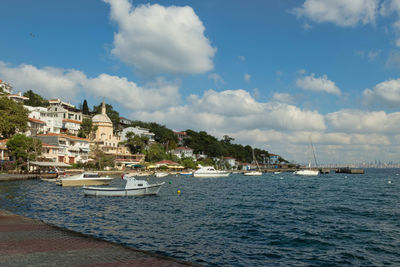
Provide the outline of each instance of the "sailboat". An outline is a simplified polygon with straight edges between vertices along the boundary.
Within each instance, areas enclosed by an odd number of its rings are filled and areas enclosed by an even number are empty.
[[[315,170],[311,169],[311,162],[310,160],[308,167],[308,169],[304,169],[294,172],[295,175],[306,176],[318,176],[319,174],[319,170]],[[315,165],[318,166],[317,163],[315,154],[312,142],[310,136],[310,143],[312,150],[315,162]]]
[[[262,173],[258,164],[257,160],[255,159],[254,150],[252,150],[253,156],[253,162],[255,162],[257,166],[257,170],[256,170],[251,171],[247,172],[242,173],[246,176],[261,176],[262,174]]]

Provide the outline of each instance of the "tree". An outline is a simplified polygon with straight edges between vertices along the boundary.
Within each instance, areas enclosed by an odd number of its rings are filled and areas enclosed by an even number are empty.
[[[196,169],[197,165],[197,163],[191,158],[184,158],[181,162],[181,163],[185,168]]]
[[[90,113],[88,105],[86,99],[84,99],[81,110],[83,114],[88,115]]]
[[[151,144],[146,152],[146,161],[153,162],[159,161],[165,159],[166,154],[162,145],[158,143],[155,143]]]
[[[47,107],[49,104],[48,100],[45,99],[41,96],[35,93],[31,90],[30,90],[26,92],[22,95],[29,98],[30,99],[25,102],[26,105],[36,107]]]
[[[8,138],[17,132],[25,132],[29,126],[27,124],[28,120],[28,115],[29,111],[23,107],[23,103],[18,103],[6,97],[0,97],[0,133],[3,138]]]
[[[106,104],[106,113],[107,115],[111,120],[113,124],[114,133],[120,131],[119,124],[119,112],[115,111],[112,106],[113,105]],[[98,106],[94,106],[93,109],[93,113],[98,114],[102,113],[101,112],[102,104],[101,102]]]
[[[106,167],[113,167],[114,165],[114,157],[110,155],[107,155],[98,145],[94,145],[96,146],[91,147],[90,158],[91,158],[95,161],[95,165],[99,170],[103,170],[105,166]]]
[[[132,154],[139,153],[141,153],[145,148],[148,144],[149,140],[148,137],[136,135],[132,132],[128,132],[126,135],[127,140],[124,142],[123,143],[124,145],[128,147],[128,148]]]
[[[41,154],[42,148],[42,142],[38,139],[30,137],[28,137],[22,134],[15,134],[13,137],[8,140],[6,145],[9,150],[11,155],[15,157],[16,159],[20,159],[24,161],[30,160],[34,160],[38,157],[37,156]]]
[[[97,130],[97,126],[94,126],[93,128],[92,121],[93,120],[86,118],[85,117],[82,121],[81,126],[78,133],[78,137],[85,138],[89,138],[91,132],[93,131],[93,132]]]

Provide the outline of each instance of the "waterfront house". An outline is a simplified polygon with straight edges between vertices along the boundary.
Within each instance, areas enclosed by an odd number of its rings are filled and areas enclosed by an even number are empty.
[[[193,149],[192,149],[188,147],[178,147],[173,150],[170,151],[171,154],[176,156],[181,159],[182,158],[194,158]]]
[[[184,144],[184,141],[187,137],[187,133],[183,131],[179,132],[175,132],[174,130],[174,133],[177,137],[178,141],[178,145],[181,146],[185,145]]]
[[[230,167],[231,168],[237,168],[238,164],[235,158],[231,157],[224,157],[223,159]]]
[[[144,128],[140,127],[136,126],[138,127],[128,127],[124,129],[123,130],[121,133],[121,141],[126,141],[126,134],[129,132],[131,132],[140,137],[147,137],[150,143],[155,141],[154,138],[155,134],[149,131],[149,129]]]
[[[54,147],[51,148],[58,147],[57,157],[50,157],[57,162],[62,162],[70,164],[79,163],[77,162],[84,163],[88,162],[89,146],[89,139],[72,136],[64,134],[50,133],[45,134],[40,134],[36,137],[46,144]]]

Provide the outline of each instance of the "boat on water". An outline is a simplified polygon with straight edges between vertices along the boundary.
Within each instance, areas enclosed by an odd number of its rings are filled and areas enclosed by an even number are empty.
[[[186,176],[190,176],[193,175],[193,172],[189,171],[187,172],[180,172],[180,175]]]
[[[114,178],[100,176],[98,173],[93,173],[85,172],[80,174],[64,178],[62,178],[57,180],[58,184],[62,185],[63,186],[76,186],[95,185],[106,185],[110,183],[113,179]]]
[[[230,173],[226,171],[224,171],[216,170],[214,167],[210,166],[203,166],[199,165],[200,168],[194,172],[193,171],[193,176],[197,178],[212,178],[225,177],[229,176]]]
[[[317,170],[308,169],[305,169],[301,170],[294,172],[295,175],[306,176],[317,176],[319,175],[319,171]]]
[[[319,174],[319,170],[311,169],[311,162],[310,160],[308,167],[308,169],[304,169],[300,170],[294,172],[295,175],[304,176],[318,176]],[[314,158],[315,164],[318,168],[318,166],[316,158],[312,141],[310,136],[310,144]]]
[[[154,184],[150,184],[144,180],[136,180],[134,176],[128,175],[124,175],[123,178],[126,182],[125,188],[117,188],[95,187],[88,187],[84,186],[83,189],[85,195],[90,196],[140,196],[153,195],[157,195],[161,187],[165,182]]]
[[[165,172],[156,172],[155,175],[157,178],[162,178],[168,176],[169,174]]]
[[[255,157],[254,150],[252,150],[253,160],[253,162],[255,162],[257,166],[257,170],[247,171],[249,172],[244,172],[243,175],[248,176],[261,176],[263,174],[262,171],[261,171],[257,161]]]
[[[244,172],[243,175],[248,176],[261,176],[263,173],[260,171],[255,170],[253,171]]]

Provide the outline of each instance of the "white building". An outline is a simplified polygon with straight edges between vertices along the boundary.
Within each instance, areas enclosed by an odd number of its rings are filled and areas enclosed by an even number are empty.
[[[89,139],[81,138],[74,136],[67,135],[63,134],[51,133],[43,134],[37,135],[37,138],[41,140],[44,144],[45,142],[47,148],[52,147],[50,148],[58,147],[58,153],[52,155],[57,155],[52,159],[56,162],[62,162],[70,164],[78,163],[79,162],[84,163],[88,161],[89,147]]]
[[[171,151],[170,151],[171,153],[181,159],[182,158],[194,158],[193,149],[192,149],[188,147],[178,147]]]
[[[123,130],[121,133],[121,142],[124,141],[126,141],[126,134],[129,132],[131,132],[141,137],[147,137],[149,140],[149,142],[154,142],[154,138],[155,134],[149,131],[149,129],[138,127],[128,127],[124,129]]]

